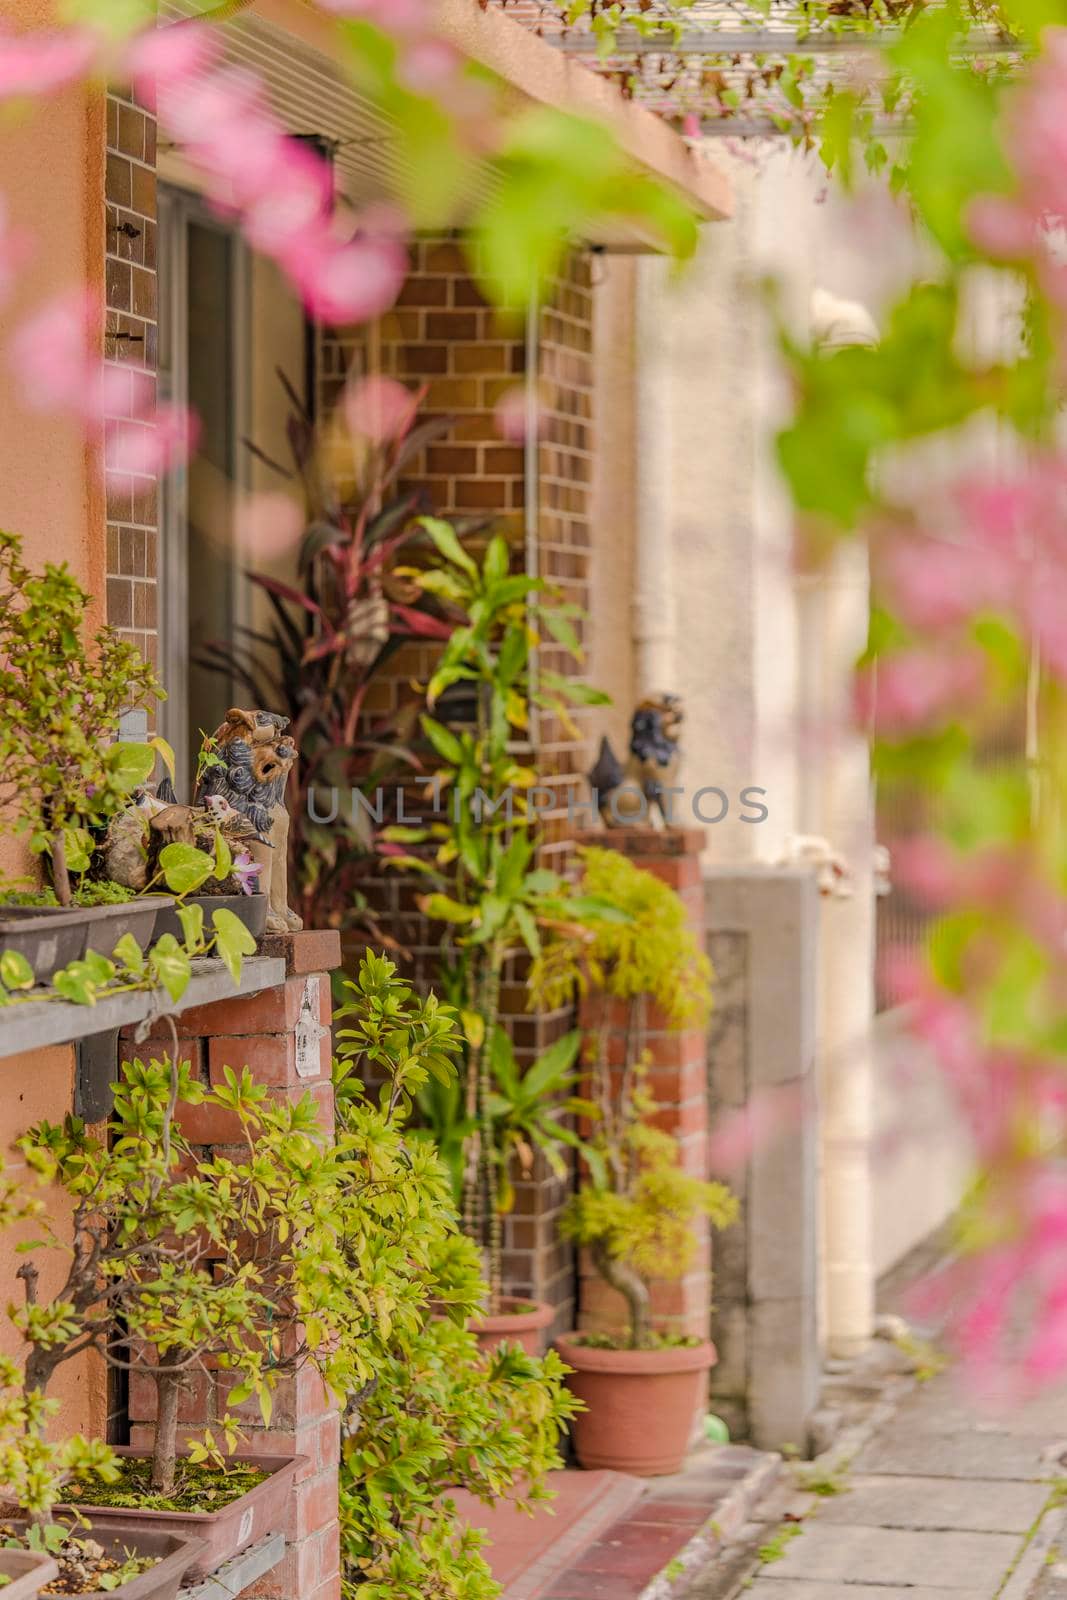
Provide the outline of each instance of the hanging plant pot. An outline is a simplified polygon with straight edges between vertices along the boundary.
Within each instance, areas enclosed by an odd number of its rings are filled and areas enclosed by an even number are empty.
[[[137,1542],[147,1533],[183,1541],[192,1540],[200,1546],[188,1565],[187,1576],[190,1581],[206,1576],[251,1545],[260,1541],[283,1524],[289,1494],[297,1471],[306,1464],[306,1458],[236,1454],[228,1459],[234,1464],[259,1468],[266,1476],[252,1488],[214,1509],[182,1511],[77,1503],[72,1507],[91,1522],[95,1537],[102,1539],[123,1528],[132,1531]],[[119,1447],[115,1454],[128,1460],[150,1462],[148,1453],[128,1447]]]
[[[146,949],[154,936],[158,914],[174,904],[169,896],[153,896],[119,903],[87,907],[47,907],[0,904],[0,952],[10,950],[22,955],[29,962],[38,983],[48,983],[57,971],[91,951],[110,957],[117,943],[127,933],[132,934],[141,949]]]
[[[493,1351],[502,1342],[517,1343],[529,1355],[537,1357],[544,1353],[547,1331],[555,1315],[555,1308],[547,1303],[511,1297],[501,1297],[500,1310],[496,1314],[483,1313],[470,1322],[481,1351]]]
[[[59,1574],[59,1568],[55,1560],[48,1556],[28,1551],[2,1549],[0,1553],[0,1578],[7,1581],[1,1584],[4,1600],[33,1600],[47,1584],[51,1583]]]
[[[212,912],[221,909],[230,910],[242,923],[259,943],[265,932],[269,903],[267,895],[257,892],[250,895],[189,895],[184,904],[200,906],[203,912],[205,933],[210,934],[212,926]],[[182,927],[173,903],[169,902],[168,907],[158,915],[153,937],[157,939],[169,932],[181,943],[184,937]]]
[[[583,1468],[617,1470],[644,1477],[668,1474],[679,1470],[690,1443],[696,1418],[707,1397],[707,1373],[718,1358],[711,1342],[643,1350],[600,1348],[580,1343],[580,1335],[570,1334],[555,1341],[562,1360],[573,1369],[567,1385],[588,1407],[569,1423],[577,1457]]]

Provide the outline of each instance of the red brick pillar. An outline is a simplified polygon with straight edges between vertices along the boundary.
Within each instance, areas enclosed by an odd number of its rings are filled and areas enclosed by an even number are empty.
[[[702,1178],[708,1177],[707,1039],[705,1028],[672,1029],[658,1007],[647,1001],[644,1046],[651,1059],[647,1084],[659,1107],[654,1121],[678,1140],[680,1162],[685,1170]],[[704,906],[700,860],[705,838],[701,829],[633,827],[586,834],[580,842],[615,849],[674,889],[681,896],[700,949],[704,948]],[[679,1281],[653,1283],[653,1314],[658,1328],[708,1338],[711,1312],[711,1258],[710,1227],[699,1222],[699,1250],[691,1270]],[[580,1327],[592,1331],[617,1330],[623,1319],[622,1299],[583,1261],[580,1267]],[[591,997],[582,1005],[582,1024],[588,1033],[599,1030],[605,1003],[611,1007],[607,1040],[611,1067],[622,1068],[627,1003]]]
[[[288,976],[281,986],[184,1012],[177,1020],[181,1053],[205,1082],[218,1083],[226,1066],[239,1070],[245,1066],[278,1097],[297,1101],[310,1092],[319,1104],[322,1125],[332,1127],[330,969],[340,965],[340,935],[332,932],[309,932],[268,938],[260,953],[286,958]],[[270,1428],[265,1427],[254,1399],[230,1412],[241,1417],[245,1438],[241,1447],[251,1453],[304,1456],[282,1528],[288,1544],[284,1560],[245,1594],[260,1600],[340,1600],[338,1501],[339,1419],[337,1407],[313,1369],[308,1366],[276,1388]],[[183,1436],[192,1438],[226,1412],[231,1376],[203,1374],[190,1386],[182,1402]],[[225,1147],[237,1134],[230,1117],[214,1108],[182,1107],[181,1118],[186,1135],[196,1144]],[[155,1388],[149,1381],[133,1378],[129,1399],[132,1444],[143,1447],[151,1445]],[[150,1044],[122,1043],[124,1057],[131,1058],[170,1043],[169,1029],[156,1024]]]

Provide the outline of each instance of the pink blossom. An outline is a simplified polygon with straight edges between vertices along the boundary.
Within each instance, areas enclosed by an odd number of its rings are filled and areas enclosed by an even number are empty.
[[[145,420],[119,424],[108,440],[107,465],[109,469],[125,474],[157,475],[165,472],[188,457],[195,448],[199,425],[195,416],[184,407],[167,404],[159,407]]]
[[[1033,217],[1020,203],[1000,197],[987,195],[980,197],[971,203],[966,216],[967,230],[975,244],[989,256],[997,260],[1011,261],[1026,258],[1033,249],[1035,234],[1035,222]]]
[[[235,541],[241,550],[251,553],[260,560],[277,558],[292,550],[299,541],[304,530],[304,514],[300,505],[287,494],[279,491],[248,495],[237,503],[234,521]]]
[[[100,47],[100,39],[88,29],[66,28],[48,33],[37,32],[15,35],[5,30],[0,32],[0,104],[13,99],[50,95],[88,75],[95,65]]]
[[[860,722],[867,723],[873,714],[879,734],[886,736],[902,736],[958,716],[980,696],[985,682],[985,660],[978,648],[970,646],[944,653],[924,648],[905,650],[879,660],[876,668],[857,675],[855,683],[856,706]]]
[[[341,403],[347,426],[352,433],[380,444],[401,436],[409,429],[414,419],[418,396],[396,380],[383,377],[370,377],[349,386]]]
[[[398,66],[398,77],[405,86],[417,93],[429,95],[440,92],[456,75],[460,65],[460,56],[446,41],[430,37],[414,42],[404,51]]]
[[[407,253],[391,239],[356,238],[344,244],[316,248],[310,241],[301,240],[285,260],[313,315],[331,324],[359,323],[380,317],[394,304],[403,284],[408,265]]]
[[[542,421],[540,404],[536,397],[531,397],[526,387],[517,383],[503,392],[497,401],[494,411],[494,425],[498,434],[509,442],[524,443],[530,435],[531,424],[534,438],[539,434]]]
[[[385,31],[399,35],[405,35],[417,32],[427,27],[429,22],[426,0],[318,0],[321,8],[340,16],[360,18],[374,23]]]
[[[101,357],[92,355],[93,347],[101,348],[103,319],[101,307],[87,290],[76,289],[60,293],[23,321],[9,342],[10,361],[19,375],[21,400],[34,410],[72,412],[91,424],[101,422],[110,398],[102,391]]]

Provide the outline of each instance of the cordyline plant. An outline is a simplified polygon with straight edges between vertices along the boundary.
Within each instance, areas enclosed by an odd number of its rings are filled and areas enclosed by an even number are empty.
[[[149,778],[159,751],[172,764],[169,749],[161,739],[145,744],[116,743],[121,713],[137,706],[152,706],[163,693],[152,668],[110,628],[100,628],[90,639],[85,636],[85,612],[91,600],[65,565],[48,564],[37,574],[24,564],[20,538],[0,531],[0,807],[13,812],[16,829],[27,834],[31,851],[48,859],[58,903],[71,905],[71,874],[85,872],[90,864],[91,828],[105,822],[126,804],[131,790]]]
[[[78,1118],[33,1127],[18,1143],[22,1156],[43,1181],[61,1184],[74,1202],[69,1226],[39,1209],[37,1225],[45,1238],[33,1241],[19,1275],[25,1281],[25,1304],[11,1315],[27,1344],[25,1393],[44,1397],[57,1367],[93,1348],[110,1364],[146,1375],[156,1386],[158,1403],[150,1490],[164,1499],[173,1493],[178,1473],[177,1432],[181,1391],[192,1374],[216,1368],[232,1378],[229,1404],[257,1397],[265,1421],[271,1417],[271,1393],[281,1377],[313,1358],[334,1387],[346,1389],[353,1343],[342,1338],[352,1316],[351,1278],[339,1246],[340,1164],[343,1152],[317,1127],[317,1106],[309,1096],[297,1105],[275,1103],[247,1072],[226,1071],[225,1082],[209,1092],[191,1078],[188,1065],[154,1061],[124,1065],[105,1138],[94,1138]],[[233,1122],[233,1149],[195,1150],[181,1132],[181,1110],[192,1105],[208,1108]],[[35,1255],[46,1243],[60,1248],[69,1259],[66,1278],[51,1299],[41,1299]]]
[[[433,857],[400,854],[393,863],[432,878],[442,886],[419,901],[426,916],[445,925],[444,970],[449,999],[460,1009],[466,1048],[461,1115],[463,1224],[486,1253],[491,1309],[498,1308],[501,1288],[502,1210],[510,1189],[498,1137],[505,1125],[500,1099],[510,1086],[494,1068],[503,968],[513,953],[539,954],[541,925],[572,922],[580,917],[617,915],[608,903],[576,899],[556,873],[535,867],[537,836],[525,797],[537,776],[522,754],[531,703],[577,732],[569,708],[606,702],[607,696],[578,680],[540,668],[533,684],[529,657],[543,630],[578,661],[583,656],[574,625],[579,609],[562,603],[546,582],[510,571],[510,549],[503,536],[492,537],[479,563],[447,523],[424,517],[422,523],[444,560],[437,570],[413,572],[413,580],[464,617],[445,646],[426,692],[431,712],[447,690],[461,689],[472,708],[470,721],[450,727],[427,712],[420,722],[440,765],[434,777],[448,817],[425,828],[390,828],[384,836],[393,843],[436,845]],[[569,1061],[560,1052],[537,1065],[563,1089]],[[439,1096],[430,1120],[450,1144],[444,1125],[447,1110]],[[559,1144],[564,1132],[541,1125],[547,1147]],[[528,1118],[526,1132],[535,1132],[536,1119]]]
[[[203,663],[237,680],[256,704],[285,711],[302,759],[291,772],[289,792],[291,876],[306,926],[348,926],[363,919],[379,944],[388,942],[361,893],[360,879],[375,867],[375,790],[400,771],[419,768],[410,744],[420,702],[414,694],[390,714],[380,714],[367,703],[373,684],[406,639],[446,640],[451,628],[425,590],[397,568],[414,545],[430,546],[417,517],[428,509],[423,493],[401,490],[398,479],[425,447],[449,428],[447,418],[415,424],[425,394],[381,379],[354,386],[324,425],[316,426],[283,376],[292,407],[287,430],[292,457],[291,469],[253,451],[285,481],[297,483],[304,499],[305,531],[297,552],[298,582],[292,583],[252,570],[248,579],[269,601],[273,617],[266,631],[237,626],[237,641],[215,641],[204,649]]]
[[[737,1203],[721,1184],[704,1182],[681,1169],[677,1140],[650,1124],[656,1108],[646,1084],[647,1060],[644,1044],[649,1002],[658,1007],[666,1027],[702,1026],[710,1009],[710,965],[688,923],[683,902],[674,890],[612,849],[583,848],[579,891],[591,900],[609,902],[624,914],[620,920],[597,920],[576,931],[558,933],[546,943],[530,974],[531,1002],[553,1007],[589,995],[600,1019],[586,1040],[594,1118],[591,1133],[582,1147],[590,1179],[568,1203],[559,1223],[562,1235],[589,1249],[595,1270],[623,1296],[629,1313],[625,1341],[632,1349],[648,1348],[655,1342],[651,1310],[650,1279],[681,1277],[693,1259],[697,1243],[692,1224],[702,1214],[720,1228],[735,1220]],[[622,1066],[613,1069],[608,1047],[615,1005],[625,1007]]]
[[[357,1345],[363,1366],[347,1398],[342,1420],[341,1512],[344,1595],[369,1600],[492,1600],[500,1593],[479,1550],[484,1538],[457,1516],[452,1494],[464,1489],[489,1505],[503,1497],[526,1507],[549,1498],[546,1475],[559,1464],[560,1430],[577,1405],[563,1384],[564,1369],[555,1354],[536,1361],[513,1347],[483,1356],[466,1324],[486,1293],[474,1244],[459,1234],[448,1176],[431,1144],[408,1135],[407,1120],[413,1100],[429,1081],[450,1077],[462,1040],[455,1011],[413,991],[388,960],[368,954],[337,1013],[338,1060],[335,1071],[338,1136],[346,1146],[345,1252],[353,1270],[353,1292],[387,1307],[390,1316],[366,1314]],[[359,1079],[370,1074],[385,1081],[377,1106],[368,1099]]]

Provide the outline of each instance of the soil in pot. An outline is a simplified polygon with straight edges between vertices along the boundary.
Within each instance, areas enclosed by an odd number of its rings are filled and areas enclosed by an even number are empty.
[[[493,1314],[485,1313],[473,1320],[471,1325],[481,1351],[493,1351],[502,1342],[518,1343],[530,1356],[538,1357],[544,1353],[547,1330],[555,1316],[554,1308],[546,1303],[510,1297],[502,1297],[499,1311]]]
[[[569,1423],[577,1457],[583,1468],[619,1470],[638,1476],[657,1476],[679,1471],[690,1443],[696,1419],[707,1399],[707,1373],[718,1358],[710,1341],[677,1344],[642,1350],[606,1347],[601,1342],[585,1343],[579,1333],[559,1338],[555,1345],[563,1361],[574,1370],[567,1379],[568,1386],[588,1408]]]
[[[69,1543],[54,1557],[60,1572],[39,1591],[44,1596],[78,1596],[82,1600],[175,1600],[183,1578],[201,1551],[201,1542],[153,1530],[146,1531],[126,1521],[106,1530],[72,1527]],[[101,1580],[111,1583],[121,1574],[124,1580],[118,1587],[100,1588]],[[5,1525],[16,1534],[25,1524]]]
[[[92,1522],[97,1538],[120,1526],[201,1540],[202,1548],[189,1567],[188,1580],[201,1578],[281,1525],[293,1479],[306,1458],[236,1454],[225,1469],[181,1461],[175,1495],[165,1498],[152,1495],[150,1487],[151,1460],[146,1454],[121,1446],[118,1451],[124,1474],[118,1483],[74,1486],[70,1497],[75,1508]]]
[[[5,1600],[34,1600],[44,1586],[58,1576],[59,1568],[54,1558],[27,1550],[15,1549],[0,1549],[0,1592]]]
[[[184,903],[188,905],[199,905],[203,912],[205,933],[210,935],[212,927],[212,913],[219,909],[226,909],[238,917],[258,943],[264,935],[268,910],[268,898],[265,894],[257,892],[250,895],[190,895]],[[170,931],[181,944],[185,936],[176,912],[172,906],[158,915],[153,937],[157,939]]]

